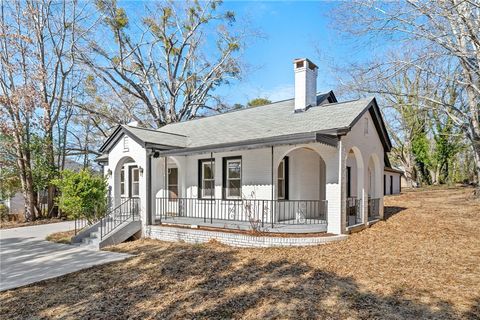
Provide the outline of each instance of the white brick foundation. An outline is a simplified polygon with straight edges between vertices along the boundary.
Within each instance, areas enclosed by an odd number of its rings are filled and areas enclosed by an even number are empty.
[[[238,247],[278,247],[301,246],[307,246],[323,244],[346,239],[349,236],[343,235],[313,237],[282,237],[260,236],[253,236],[244,234],[205,230],[162,226],[147,226],[145,236],[149,238],[172,242],[176,242],[181,241],[194,244],[205,243],[211,240],[215,240],[223,244]]]

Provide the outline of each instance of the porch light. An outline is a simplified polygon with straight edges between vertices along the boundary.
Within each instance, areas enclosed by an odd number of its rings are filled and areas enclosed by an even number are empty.
[[[138,168],[140,176],[143,176],[144,169],[142,169],[144,168],[139,166],[139,168]]]
[[[110,176],[112,175],[112,170],[110,169],[107,170],[107,175]]]

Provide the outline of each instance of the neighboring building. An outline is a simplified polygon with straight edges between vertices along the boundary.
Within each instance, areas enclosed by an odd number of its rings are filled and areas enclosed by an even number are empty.
[[[205,225],[232,228],[246,228],[257,222],[266,231],[348,233],[352,227],[364,226],[383,217],[384,175],[398,175],[399,171],[389,168],[387,154],[391,148],[391,143],[375,98],[338,102],[332,91],[320,94],[316,93],[317,66],[307,59],[294,60],[295,86],[295,98],[266,105],[168,125],[156,131],[123,124],[117,128],[99,150],[104,154],[98,158],[108,176],[115,205],[123,203],[135,203],[139,210],[143,235],[149,235],[160,224]],[[392,193],[399,192],[398,178],[393,177]]]
[[[25,200],[24,196],[22,192],[16,192],[13,196],[9,198],[4,200],[5,204],[9,209],[9,214],[24,214],[25,210]],[[75,161],[65,158],[65,169],[76,171],[83,169],[83,165]],[[46,190],[41,192],[39,196],[40,204],[47,204],[47,194]]]
[[[404,176],[404,175],[403,171],[389,167],[385,167],[384,172],[384,195],[392,195],[401,193],[402,184],[402,180]]]

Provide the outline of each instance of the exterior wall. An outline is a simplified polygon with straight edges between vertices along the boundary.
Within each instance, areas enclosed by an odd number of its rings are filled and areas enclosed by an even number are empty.
[[[141,172],[139,178],[139,188],[140,210],[140,214],[142,222],[142,229],[145,230],[146,222],[146,205],[147,185],[146,181],[147,175],[147,154],[145,149],[140,144],[136,143],[133,139],[129,139],[128,150],[124,150],[123,143],[123,135],[110,151],[108,157],[108,165],[104,167],[104,171],[107,174],[108,182],[111,187],[111,193],[114,199],[113,206],[118,206],[121,200],[120,189],[120,170],[125,164],[132,165],[134,164],[138,166]],[[128,170],[126,170],[126,177],[125,181],[127,181],[128,174]],[[128,162],[133,160],[133,163]],[[128,185],[126,189],[128,191]]]
[[[224,244],[239,247],[276,247],[303,246],[318,245],[346,239],[349,236],[343,235],[320,237],[280,237],[258,236],[254,236],[238,233],[231,233],[227,232],[193,229],[158,226],[148,226],[146,233],[147,237],[164,241],[175,242],[182,241],[195,244],[204,243],[213,240],[219,241]]]
[[[380,217],[383,218],[383,184],[384,162],[384,149],[379,136],[370,115],[367,111],[360,120],[355,124],[350,132],[341,139],[342,143],[342,158],[346,159],[350,150],[355,150],[355,157],[358,161],[357,164],[361,163],[363,168],[358,169],[359,176],[356,178],[363,179],[363,190],[356,190],[360,199],[363,199],[363,221],[367,224],[368,203],[367,198],[370,190],[371,197],[380,199]],[[342,232],[346,231],[346,221],[345,210],[342,210]],[[342,197],[343,207],[345,207],[346,192],[346,188],[342,187]],[[346,178],[346,166],[344,166],[342,176],[342,186],[346,185],[345,176]],[[368,188],[370,178],[373,178],[374,192]],[[369,177],[368,170],[369,166],[373,177]],[[364,130],[368,121],[368,133]]]
[[[386,195],[395,194],[399,194],[401,191],[401,185],[400,187],[401,179],[401,175],[402,174],[394,172],[386,171],[384,172],[385,178],[385,193]],[[393,181],[392,194],[390,191],[390,177],[393,177]]]
[[[5,201],[6,206],[9,208],[9,214],[24,214],[25,208],[25,204],[24,197],[22,192],[17,192],[14,196],[10,198]]]

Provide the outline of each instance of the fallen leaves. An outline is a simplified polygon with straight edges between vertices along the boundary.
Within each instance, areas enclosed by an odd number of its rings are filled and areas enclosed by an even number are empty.
[[[162,242],[144,239],[115,246],[108,250],[134,253],[135,257],[125,261],[97,267],[39,283],[35,285],[1,293],[0,317],[4,319],[25,318],[60,318],[64,319],[95,318],[103,319],[122,318],[142,319],[195,318],[221,319],[228,318],[320,318],[343,319],[374,318],[400,319],[407,318],[480,318],[480,284],[480,203],[471,198],[472,189],[468,188],[419,190],[386,198],[387,211],[391,217],[361,232],[353,234],[345,241],[313,247],[293,248],[242,249],[211,243],[200,245]]]

